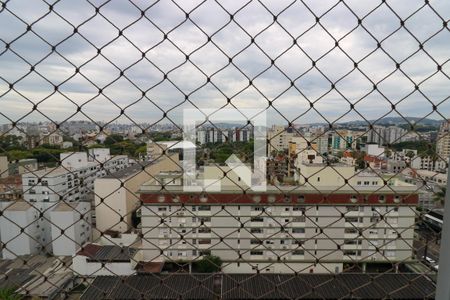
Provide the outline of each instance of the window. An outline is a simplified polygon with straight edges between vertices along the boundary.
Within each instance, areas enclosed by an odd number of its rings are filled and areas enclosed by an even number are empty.
[[[294,250],[292,253],[292,255],[304,255],[304,250]]]
[[[346,217],[345,220],[345,222],[351,223],[355,223],[362,222],[362,218],[354,217]]]
[[[305,228],[293,228],[292,231],[292,233],[305,233]]]
[[[263,229],[261,228],[251,228],[250,232],[253,233],[263,233]]]
[[[202,227],[198,229],[198,233],[211,233],[211,229],[210,228]]]
[[[371,224],[372,223],[377,222],[379,222],[381,218],[380,217],[378,214],[379,213],[373,213],[373,215],[370,219]]]
[[[359,210],[358,206],[348,206],[346,207],[347,211],[358,211]]]
[[[344,240],[344,244],[347,245],[359,245],[361,244],[361,240],[355,239],[346,239],[348,240]]]
[[[264,218],[262,217],[252,217],[251,220],[251,222],[263,222],[264,220]]]
[[[250,242],[250,244],[254,245],[257,244],[261,244],[261,240],[255,239],[251,239]]]
[[[254,250],[250,251],[250,254],[253,255],[259,255],[257,256],[262,255],[263,255],[263,251],[261,250]]]
[[[198,206],[198,211],[210,211],[211,209],[211,207],[207,205],[200,205],[202,206]]]
[[[297,217],[293,217],[292,221],[295,222],[305,222],[305,216],[295,216]]]
[[[361,256],[361,250],[344,250],[344,255],[351,256]]]

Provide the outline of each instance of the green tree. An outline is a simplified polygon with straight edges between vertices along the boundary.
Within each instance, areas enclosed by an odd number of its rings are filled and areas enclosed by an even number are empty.
[[[58,149],[51,149],[39,147],[31,150],[32,156],[34,158],[38,160],[38,162],[45,162],[43,163],[52,162],[58,162],[60,157],[60,153],[62,153],[66,150]]]
[[[415,156],[414,152],[412,151],[408,151],[405,155],[411,159]]]
[[[32,153],[30,151],[16,150],[12,150],[7,152],[6,153],[8,157],[9,161],[12,161],[24,159],[32,157]]]
[[[106,145],[110,145],[121,142],[124,140],[123,136],[122,136],[118,134],[111,134],[105,139],[104,144]]]
[[[434,201],[439,203],[443,205],[445,201],[446,189],[446,187],[440,187],[440,190],[434,193],[433,199]]]
[[[14,288],[2,288],[4,289],[0,289],[0,299],[5,300],[19,300],[24,298],[19,294],[16,293]]]
[[[196,262],[195,263],[195,270],[200,273],[211,273],[220,271],[222,265],[222,261],[220,257],[212,255],[206,255],[200,260]]]
[[[11,150],[25,150],[25,148],[22,144],[22,137],[13,135],[8,135],[4,136],[0,136],[0,150],[6,151]]]

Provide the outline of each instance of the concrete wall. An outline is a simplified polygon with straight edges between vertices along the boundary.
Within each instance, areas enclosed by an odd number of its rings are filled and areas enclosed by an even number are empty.
[[[134,266],[136,266],[131,262],[106,262],[103,267],[101,262],[88,262],[86,256],[77,255],[73,257],[73,261],[72,268],[75,275],[86,276],[114,276],[121,275],[126,276],[135,274]]]

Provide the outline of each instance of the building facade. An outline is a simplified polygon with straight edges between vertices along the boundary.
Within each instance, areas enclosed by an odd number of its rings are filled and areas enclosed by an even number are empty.
[[[335,176],[331,173],[328,177],[323,175],[324,182],[319,188],[307,185],[297,186],[269,186],[266,192],[246,192],[230,186],[222,186],[221,192],[210,192],[206,194],[184,192],[181,183],[165,186],[163,192],[160,185],[151,183],[141,186],[140,193],[143,204],[142,213],[143,253],[145,261],[178,260],[196,260],[207,254],[219,256],[224,262],[222,271],[233,273],[270,272],[305,272],[328,273],[342,272],[344,262],[397,262],[410,260],[413,254],[411,246],[413,241],[415,209],[418,199],[415,186],[397,182],[384,187],[372,178],[355,179],[354,186],[341,186],[330,179]]]
[[[61,153],[60,159],[61,161],[61,166],[56,168],[46,169],[23,174],[22,177],[24,201],[33,202],[56,202],[60,200],[71,201],[85,200],[93,197],[94,179],[105,176],[123,169],[128,166],[128,157],[123,155],[113,156],[101,163],[98,161],[89,161],[86,153],[82,152],[71,152],[69,153]]]
[[[136,164],[122,170],[111,175],[96,179],[94,184],[95,206],[95,221],[98,231],[103,232],[111,230],[123,233],[129,231],[132,227],[132,214],[140,207],[140,200],[136,193],[141,185],[151,179],[163,170],[168,171],[180,171],[180,163],[178,159],[178,155],[174,154],[169,157],[164,155],[158,159],[144,164]]]
[[[439,130],[436,145],[436,151],[440,158],[443,159],[447,159],[450,155],[450,120],[446,120],[448,121],[442,123]]]
[[[271,156],[272,152],[284,151],[288,149],[289,143],[292,139],[294,135],[292,128],[286,128],[283,126],[277,126],[275,125],[267,131],[267,138],[268,156]]]

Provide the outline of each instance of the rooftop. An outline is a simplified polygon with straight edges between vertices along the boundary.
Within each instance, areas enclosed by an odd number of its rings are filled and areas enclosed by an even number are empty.
[[[22,201],[17,201],[6,207],[5,211],[25,211],[31,208],[32,207],[28,202]]]
[[[197,146],[193,143],[189,141],[163,141],[161,142],[156,142],[159,144],[166,145],[169,150],[182,149],[195,149],[196,147]]]
[[[143,168],[144,166],[144,168],[152,164],[152,162],[146,162],[142,163],[137,163],[118,171],[107,175],[101,178],[108,179],[124,179],[133,176],[137,173],[141,172]]]
[[[218,274],[214,276],[210,274],[188,274],[173,273],[169,274],[136,275],[126,277],[106,276],[98,276],[80,298],[84,300],[89,299],[180,299],[249,299],[253,298],[264,299],[341,299],[345,298],[368,299],[379,299],[383,298],[396,299],[434,299],[434,284],[424,276],[419,274],[397,274],[393,273],[373,274],[350,273],[332,274],[301,274],[297,275],[281,274]],[[218,276],[218,280],[213,279]]]
[[[76,210],[76,209],[80,203],[81,202],[63,202],[65,201],[58,203],[53,210],[54,211],[71,211]]]
[[[417,193],[417,187],[413,185],[401,186],[391,186],[387,185],[383,186],[359,186],[346,184],[341,186],[321,186],[315,187],[308,184],[306,185],[300,185],[296,186],[292,185],[267,185],[265,191],[256,191],[234,185],[222,185],[220,191],[211,191],[211,193],[234,194],[242,194],[244,190],[246,194],[258,194],[262,193],[283,194],[313,194],[320,193],[324,194],[329,193],[334,193],[338,194],[347,193],[389,193]],[[160,185],[154,185],[149,182],[142,185],[137,193],[145,194],[152,193],[175,193],[186,192],[183,185],[164,185],[163,187]],[[198,186],[199,191],[194,193],[210,192],[207,189],[203,192],[202,186]],[[191,185],[190,188],[194,188]]]
[[[108,262],[129,262],[134,256],[138,250],[138,249],[126,247],[122,247],[114,245],[105,245],[105,246],[93,244],[86,244],[81,250],[77,252],[77,255],[87,256],[91,261]]]

